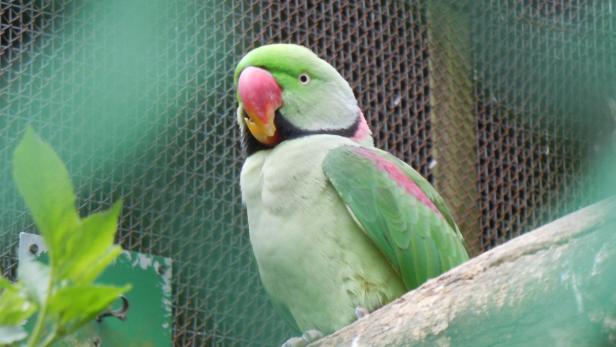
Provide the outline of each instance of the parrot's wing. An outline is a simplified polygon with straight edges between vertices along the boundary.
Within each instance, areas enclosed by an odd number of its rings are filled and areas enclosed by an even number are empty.
[[[323,165],[324,172],[360,227],[381,251],[401,277],[407,289],[413,289],[430,278],[435,277],[468,259],[462,236],[443,200],[426,179],[405,163],[386,152],[372,148],[353,146],[341,146],[329,152],[325,159]]]

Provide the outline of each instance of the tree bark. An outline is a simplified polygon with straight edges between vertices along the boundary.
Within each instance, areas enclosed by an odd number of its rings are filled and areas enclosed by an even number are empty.
[[[578,211],[510,241],[461,265],[350,325],[314,343],[309,346],[568,346],[616,346],[616,199],[610,199]]]

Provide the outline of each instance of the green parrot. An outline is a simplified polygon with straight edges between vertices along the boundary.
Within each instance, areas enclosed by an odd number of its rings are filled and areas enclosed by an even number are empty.
[[[237,118],[247,156],[242,168],[240,182],[243,201],[247,209],[250,239],[262,282],[273,303],[294,327],[305,334],[301,337],[289,340],[286,345],[301,345],[338,329],[393,300],[410,290],[467,260],[468,256],[462,236],[445,203],[428,181],[407,164],[388,153],[374,147],[371,132],[349,84],[332,66],[305,47],[291,44],[273,44],[256,48],[243,57],[235,70],[234,79],[238,102]]]

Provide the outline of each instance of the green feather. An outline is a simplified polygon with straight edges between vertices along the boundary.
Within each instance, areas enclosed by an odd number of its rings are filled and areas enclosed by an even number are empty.
[[[283,105],[278,111],[290,123],[296,127],[305,130],[340,129],[349,127],[354,124],[359,114],[361,113],[351,87],[335,68],[305,47],[292,44],[271,44],[254,49],[244,56],[237,65],[234,75],[234,81],[236,88],[241,72],[247,67],[252,66],[261,68],[270,72],[282,90]],[[306,84],[300,82],[298,77],[303,74],[308,74],[310,82]],[[238,96],[238,102],[242,103]]]
[[[393,164],[420,188],[438,209],[437,213],[409,193],[390,177],[388,173],[378,168],[374,161],[358,153],[356,146],[342,146],[329,152],[323,164],[323,171],[362,229],[389,261],[392,266],[401,277],[407,289],[415,288],[428,279],[434,277],[467,260],[468,256],[460,232],[443,200],[429,183],[408,165],[386,152],[371,148],[362,149]]]

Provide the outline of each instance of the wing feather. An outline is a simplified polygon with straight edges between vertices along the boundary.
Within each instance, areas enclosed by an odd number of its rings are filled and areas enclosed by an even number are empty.
[[[388,153],[377,149],[355,146],[341,146],[329,152],[323,164],[324,173],[347,207],[353,218],[400,275],[407,288],[411,289],[463,262],[468,259],[462,236],[445,203],[428,181],[409,166]]]

